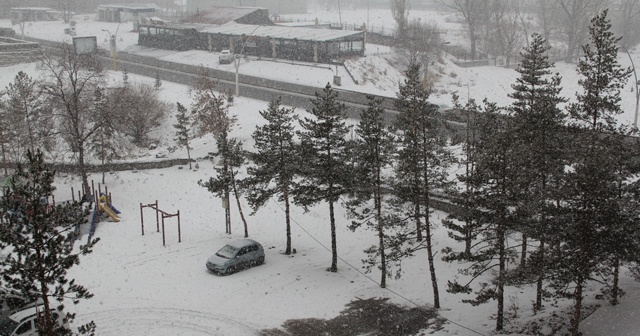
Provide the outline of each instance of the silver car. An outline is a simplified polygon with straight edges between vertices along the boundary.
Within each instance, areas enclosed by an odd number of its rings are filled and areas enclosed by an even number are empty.
[[[260,243],[250,239],[243,239],[241,240],[234,241],[226,245],[208,259],[206,263],[207,269],[216,273],[225,274],[230,274],[242,269],[263,264],[265,259],[264,249]]]

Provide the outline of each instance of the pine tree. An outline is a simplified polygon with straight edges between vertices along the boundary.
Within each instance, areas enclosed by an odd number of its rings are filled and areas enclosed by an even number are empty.
[[[476,165],[470,179],[473,184],[473,193],[470,201],[473,219],[480,225],[479,232],[481,238],[474,245],[471,256],[465,258],[473,263],[460,273],[471,278],[466,284],[459,284],[457,280],[448,282],[448,291],[454,293],[470,293],[472,282],[482,275],[495,269],[495,275],[490,282],[482,283],[474,299],[462,301],[476,305],[493,300],[497,300],[496,331],[502,331],[504,326],[504,290],[507,280],[507,263],[513,254],[506,245],[507,236],[514,228],[519,219],[517,201],[523,198],[526,192],[519,189],[519,183],[525,176],[517,164],[517,153],[512,143],[517,138],[512,117],[504,114],[501,108],[492,103],[485,102],[484,111],[478,115],[478,138],[475,143],[474,160]],[[450,255],[444,258],[448,261],[455,261],[458,254],[448,248],[444,251]]]
[[[218,143],[219,154],[223,164],[222,167],[215,167],[217,175],[204,182],[200,181],[199,184],[220,197],[226,197],[229,201],[229,193],[233,192],[241,219],[244,226],[244,237],[248,237],[248,227],[246,219],[244,215],[240,201],[240,194],[245,190],[240,188],[245,184],[237,179],[238,171],[245,163],[245,155],[242,146],[242,142],[234,138],[224,140],[220,139]],[[227,227],[228,231],[227,233],[231,233],[230,223]],[[227,210],[229,207],[228,201],[227,201]]]
[[[126,68],[124,68],[123,71],[122,78],[122,82],[123,86],[128,86],[129,84],[129,77],[128,72]]]
[[[364,261],[368,272],[374,266],[378,266],[381,272],[380,287],[386,289],[386,279],[390,273],[387,266],[388,233],[384,230],[391,228],[393,223],[397,223],[395,216],[391,216],[384,205],[383,188],[389,179],[384,173],[391,165],[393,159],[392,155],[395,150],[395,138],[389,129],[385,126],[383,100],[377,99],[372,96],[367,96],[369,107],[361,112],[360,121],[356,129],[358,139],[354,145],[354,153],[356,165],[354,172],[354,189],[357,197],[355,202],[358,206],[352,206],[352,212],[357,216],[350,228],[354,230],[364,224],[378,233],[378,244],[367,249],[368,259]],[[377,258],[381,259],[378,264]],[[362,202],[367,204],[361,206]]]
[[[96,129],[88,143],[88,148],[92,154],[100,159],[102,168],[102,183],[105,184],[105,172],[106,168],[105,164],[120,157],[118,146],[117,147],[116,131],[114,123],[115,119],[109,104],[108,99],[102,88],[97,88],[94,92],[94,101],[92,107]]]
[[[159,72],[156,72],[155,80],[154,84],[154,88],[155,90],[159,90],[161,88],[162,84],[162,83]]]
[[[302,177],[294,193],[295,202],[305,207],[324,201],[328,202],[329,208],[332,249],[332,262],[328,271],[337,273],[337,253],[336,230],[334,207],[340,196],[349,193],[351,169],[348,165],[347,141],[345,137],[348,132],[345,122],[345,105],[337,101],[338,93],[332,89],[331,85],[327,84],[323,90],[322,94],[315,92],[315,99],[310,100],[313,106],[310,112],[315,118],[304,118],[300,123],[303,130],[297,133],[301,139]]]
[[[39,84],[24,72],[20,71],[16,76],[13,82],[8,85],[5,91],[7,98],[7,108],[14,132],[17,132],[17,143],[13,144],[16,148],[24,146],[28,148],[17,152],[18,157],[23,157],[27,149],[33,152],[37,149],[51,149],[53,138],[51,135],[53,127],[53,111],[50,104],[42,93]]]
[[[235,117],[229,114],[225,96],[217,91],[217,81],[211,79],[208,69],[201,69],[198,77],[191,90],[194,100],[192,104],[192,111],[195,115],[195,125],[198,132],[201,136],[208,134],[212,135],[216,140],[218,150],[221,154],[225,152],[229,153],[229,134],[236,121]],[[222,167],[219,173],[225,182],[224,187],[219,196],[223,198],[223,203],[225,206],[225,221],[226,233],[231,234],[231,222],[229,201],[232,185],[229,156],[221,155],[222,161]],[[199,180],[199,185],[209,188],[205,183]]]
[[[252,136],[255,142],[254,148],[258,151],[251,156],[255,165],[247,169],[249,176],[244,182],[249,190],[248,199],[254,211],[265,205],[271,197],[278,194],[279,201],[285,203],[286,243],[285,255],[291,254],[291,245],[290,200],[295,177],[298,172],[300,163],[296,154],[297,147],[294,141],[294,123],[297,119],[293,109],[282,107],[279,99],[270,102],[268,110],[258,112],[268,122],[262,126],[257,126]]]
[[[565,151],[562,145],[564,141],[564,123],[565,115],[558,105],[567,101],[559,95],[561,90],[559,74],[551,74],[552,65],[548,60],[549,43],[537,34],[533,34],[530,44],[520,54],[522,58],[521,66],[516,69],[520,76],[512,87],[514,91],[508,95],[515,100],[511,108],[513,113],[514,123],[518,136],[513,144],[518,153],[515,157],[519,165],[529,178],[522,180],[521,188],[529,192],[520,203],[520,209],[526,209],[526,218],[519,230],[522,234],[522,243],[520,265],[523,275],[527,273],[526,267],[528,240],[530,235],[540,242],[535,255],[535,268],[532,273],[537,275],[537,292],[534,307],[537,310],[541,309],[543,287],[545,250],[549,235],[554,231],[550,220],[553,215],[553,196],[561,181],[566,160]]]
[[[472,208],[471,199],[474,193],[473,184],[471,177],[474,173],[476,164],[475,159],[475,145],[477,128],[476,121],[480,108],[473,99],[466,102],[463,106],[459,101],[459,97],[455,94],[453,98],[455,108],[465,113],[465,139],[463,145],[464,158],[458,162],[463,164],[465,173],[457,176],[457,178],[464,186],[464,190],[457,190],[454,188],[450,192],[455,194],[452,198],[452,202],[460,207],[462,211],[454,213],[450,213],[448,217],[442,221],[443,226],[448,229],[448,236],[452,239],[459,242],[463,242],[465,246],[464,250],[457,255],[451,254],[444,259],[451,260],[466,260],[472,256],[472,246],[479,233],[478,231],[481,226],[478,221],[474,219]]]
[[[191,171],[192,167],[190,152],[190,142],[191,126],[193,122],[190,115],[187,114],[187,109],[181,104],[177,101],[177,112],[176,116],[177,124],[174,124],[174,128],[176,128],[176,138],[174,139],[179,146],[183,146],[186,148],[189,162],[189,168]]]
[[[583,47],[584,56],[579,60],[578,73],[583,77],[578,81],[584,91],[577,95],[577,103],[571,105],[569,111],[576,138],[572,140],[574,161],[567,175],[562,200],[564,227],[556,233],[560,243],[553,245],[551,265],[554,271],[551,281],[561,293],[570,284],[574,285],[572,295],[575,301],[571,329],[572,335],[579,335],[584,286],[596,274],[602,275],[608,270],[607,263],[616,251],[615,223],[619,222],[621,215],[618,180],[625,180],[627,176],[617,174],[615,159],[612,155],[611,139],[617,131],[614,117],[621,112],[620,103],[620,90],[624,85],[630,73],[630,69],[622,68],[617,61],[617,43],[619,39],[614,37],[610,30],[611,26],[606,11],[593,18],[589,29],[590,43]]]
[[[426,249],[434,298],[434,308],[440,308],[439,292],[434,262],[430,216],[430,195],[432,191],[448,187],[447,170],[453,159],[450,153],[445,147],[446,141],[440,132],[442,120],[437,114],[437,106],[428,101],[430,91],[423,89],[420,79],[420,65],[411,65],[405,74],[406,78],[404,84],[400,85],[399,92],[395,104],[400,112],[396,121],[398,129],[402,132],[401,143],[402,148],[399,152],[395,183],[396,195],[413,206],[414,211],[412,219],[416,221],[416,237],[418,242],[423,240],[423,229],[425,233],[424,248]],[[421,217],[425,219],[424,228],[421,224]]]
[[[85,222],[86,212],[78,202],[53,206],[42,200],[51,196],[53,191],[54,173],[44,164],[42,152],[32,153],[27,153],[28,167],[20,165],[12,179],[12,184],[0,202],[0,215],[3,223],[0,227],[0,248],[13,251],[0,260],[0,270],[3,286],[21,292],[23,296],[33,301],[42,300],[44,306],[43,319],[39,327],[39,335],[63,335],[64,327],[56,323],[51,314],[53,310],[62,310],[62,300],[71,298],[76,305],[81,299],[89,299],[93,295],[84,287],[68,277],[68,270],[80,262],[80,257],[90,253],[98,238],[75,250],[73,244],[75,227]],[[95,328],[93,322],[81,328],[90,332]],[[75,315],[67,313],[66,317],[71,321]]]

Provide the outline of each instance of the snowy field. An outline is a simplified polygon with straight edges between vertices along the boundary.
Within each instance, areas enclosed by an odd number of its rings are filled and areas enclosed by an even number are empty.
[[[362,275],[363,249],[376,242],[375,233],[362,230],[353,233],[346,228],[349,221],[341,209],[338,213],[338,253],[341,258],[338,273],[325,272],[331,260],[327,205],[321,204],[304,213],[301,208],[293,207],[292,241],[297,253],[290,256],[283,255],[285,240],[284,211],[274,199],[248,219],[250,236],[265,246],[266,261],[264,265],[225,277],[210,274],[205,267],[206,259],[229,240],[241,238],[243,230],[234,201],[232,205],[232,235],[224,234],[224,212],[220,200],[198,185],[198,181],[213,176],[213,162],[202,160],[194,172],[183,166],[154,170],[117,172],[106,176],[106,184],[113,196],[113,205],[122,212],[122,221],[117,223],[104,220],[99,224],[96,235],[102,240],[71,274],[94,293],[95,297],[76,306],[79,324],[94,320],[98,326],[98,335],[258,335],[263,330],[281,327],[285,321],[293,319],[333,319],[353,300],[381,297],[407,307],[430,306],[432,297],[426,255],[419,254],[404,263],[402,279],[388,281],[388,290],[378,287],[379,273]],[[432,98],[436,104],[450,105],[452,92],[480,101],[485,98],[503,105],[510,104],[507,94],[518,75],[514,70],[496,67],[460,68],[447,61],[437,66],[440,78]],[[461,302],[464,296],[445,293],[446,281],[456,278],[459,265],[443,263],[437,254],[436,261],[442,308],[438,313],[449,321],[439,329],[425,329],[421,335],[490,335],[494,327],[495,302],[476,307]],[[640,286],[625,274],[620,281],[627,294],[617,308],[595,298],[595,286],[586,294],[585,303],[604,305],[581,324],[585,336],[637,336],[640,326],[636,301],[640,298]],[[108,48],[108,33],[101,30],[118,31],[118,49],[172,61],[203,65],[233,71],[233,65],[218,65],[217,55],[205,52],[174,52],[139,47],[129,24],[101,23],[84,16],[76,18],[78,35],[96,35],[101,48]],[[381,46],[368,46],[368,57],[349,63],[364,84],[359,85],[343,79],[343,88],[394,97],[402,72],[392,67],[393,53]],[[250,60],[240,66],[241,73],[321,87],[332,78],[334,69]],[[506,306],[520,305],[519,311],[506,308],[516,322],[550,318],[551,313],[567,314],[571,301],[561,301],[535,317],[530,310],[534,292],[531,287],[507,287]],[[266,109],[268,103],[239,97],[235,101],[230,112],[238,117],[238,125],[230,135],[244,141],[246,149],[252,149],[251,135],[256,125],[263,123],[257,111]],[[166,246],[162,247],[162,234],[156,231],[153,210],[144,209],[145,235],[141,235],[140,205],[157,201],[162,210],[172,213],[180,210],[183,242],[178,243],[176,220],[166,219]],[[40,22],[27,25],[25,35],[60,41],[67,39],[62,22]],[[178,101],[187,106],[191,101],[186,86],[164,82],[161,88],[161,97],[172,104]],[[570,99],[578,89],[575,64],[558,63],[556,68],[563,78],[564,95]],[[434,212],[432,219],[435,226],[434,252],[449,246],[457,247],[439,223],[446,214]],[[629,124],[634,120],[635,94],[630,83],[621,94],[624,114],[619,117],[620,123]],[[21,70],[37,77],[35,63],[0,68],[0,90]],[[160,140],[161,150],[173,145],[173,117],[151,135]],[[81,182],[75,177],[60,177],[56,200],[70,199],[72,186],[76,191]],[[210,137],[194,141],[192,157],[202,157],[216,148]],[[345,22],[362,20],[362,10],[341,13]],[[375,20],[393,26],[386,11],[376,10]],[[443,15],[424,14],[424,20],[440,18],[439,26],[452,25]],[[142,150],[139,159],[152,159],[157,151]],[[122,73],[109,72],[110,81],[115,84],[121,80]],[[130,80],[153,83],[153,79],[130,74]],[[316,12],[308,15],[333,20],[330,12]],[[186,158],[186,151],[175,151],[169,157]],[[627,54],[621,53],[620,63],[630,65]],[[640,54],[631,49],[635,63],[640,65]],[[9,21],[0,21],[0,27],[10,27]],[[95,175],[91,177],[97,184],[102,175]],[[250,211],[247,204],[242,203],[246,214]]]

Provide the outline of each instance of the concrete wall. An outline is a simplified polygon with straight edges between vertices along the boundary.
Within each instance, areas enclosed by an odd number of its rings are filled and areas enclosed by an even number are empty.
[[[267,8],[269,11],[269,15],[276,14],[303,14],[307,13],[307,0],[187,0],[186,11],[193,14],[199,10],[206,10],[213,6],[230,7],[256,7]]]

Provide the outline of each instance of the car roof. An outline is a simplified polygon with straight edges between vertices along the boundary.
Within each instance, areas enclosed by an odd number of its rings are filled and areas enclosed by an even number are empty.
[[[21,310],[10,315],[9,318],[18,322],[20,322],[26,318],[27,318],[36,314],[39,312],[44,310],[44,306],[43,305],[39,305],[39,306],[32,307],[25,309]]]
[[[260,245],[259,243],[251,239],[239,239],[241,240],[236,240],[228,243],[227,245],[230,245],[237,248],[241,248],[250,245],[255,244]]]

